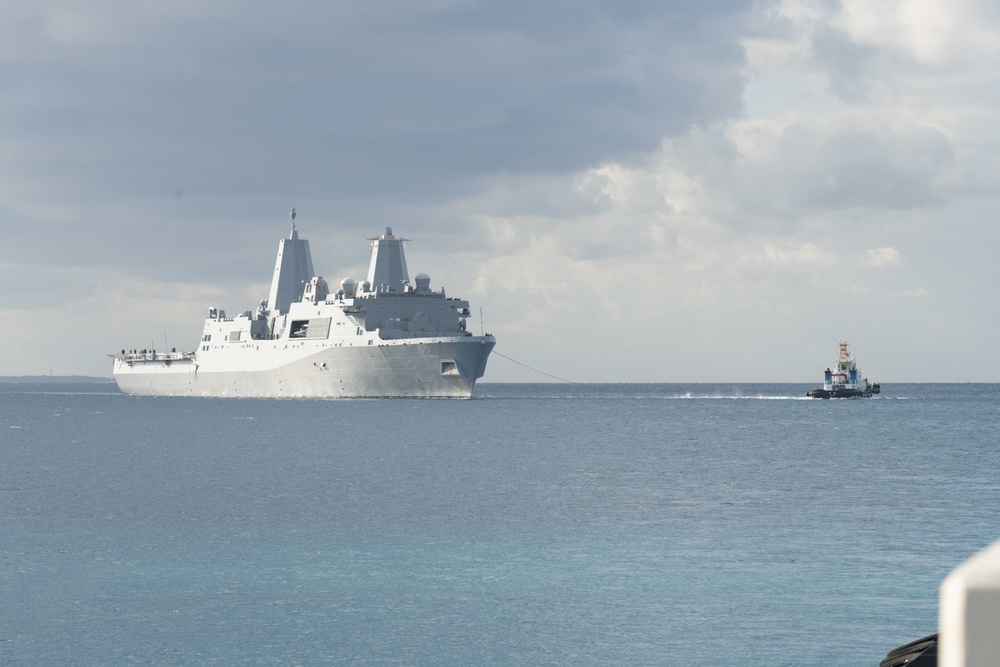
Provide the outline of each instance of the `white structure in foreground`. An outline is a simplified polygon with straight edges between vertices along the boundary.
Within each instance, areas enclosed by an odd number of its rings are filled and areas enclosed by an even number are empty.
[[[308,241],[298,237],[293,208],[291,236],[280,241],[269,296],[255,309],[230,318],[222,309],[210,308],[198,348],[192,352],[127,350],[112,354],[114,377],[123,393],[135,395],[243,397],[471,397],[476,380],[481,377],[496,340],[489,334],[475,336],[465,328],[470,312],[468,301],[446,297],[444,289],[432,291],[428,275],[419,273],[411,285],[402,240],[394,236],[390,228],[373,240],[368,277],[360,284],[348,277],[332,292],[323,277],[314,274]]]
[[[939,618],[938,663],[940,667],[997,667],[1000,663],[1000,540],[956,568],[942,583],[940,593]]]

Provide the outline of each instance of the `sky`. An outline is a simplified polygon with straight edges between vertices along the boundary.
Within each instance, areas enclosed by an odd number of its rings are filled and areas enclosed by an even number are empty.
[[[296,207],[299,235],[310,240],[315,270],[332,282],[366,274],[370,239],[389,227],[407,239],[408,268],[472,304],[470,330],[498,337],[483,382],[820,382],[842,339],[849,341],[864,375],[882,383],[1000,381],[1000,300],[1000,5],[983,0],[557,1],[430,0],[349,2],[42,0],[0,3],[0,321],[0,375],[112,375],[108,353],[129,347],[196,349],[209,306],[242,313],[266,297],[278,241],[289,233],[288,209]]]

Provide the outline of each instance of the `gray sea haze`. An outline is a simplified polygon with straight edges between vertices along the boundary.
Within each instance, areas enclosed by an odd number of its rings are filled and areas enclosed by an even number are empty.
[[[108,385],[0,385],[0,664],[5,665],[801,665],[874,666],[893,647],[936,631],[939,584],[953,568],[1000,536],[1000,385],[887,385],[879,399],[846,401],[803,400],[807,385],[480,385],[475,400],[294,400],[133,398]]]

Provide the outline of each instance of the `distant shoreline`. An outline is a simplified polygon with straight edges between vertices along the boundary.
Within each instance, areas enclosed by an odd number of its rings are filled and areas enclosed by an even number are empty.
[[[114,377],[86,376],[62,376],[37,375],[33,376],[0,376],[0,384],[9,383],[115,383]],[[701,385],[759,385],[790,384],[811,385],[817,383],[808,381],[710,381],[686,382],[682,381],[670,382],[625,382],[621,381],[607,382],[574,382],[570,384],[606,385],[641,384]],[[918,381],[894,382],[889,385],[910,384],[966,384],[991,385],[997,383],[982,381],[938,381],[934,382]],[[566,384],[561,382],[507,381],[481,381],[476,385],[539,384]]]
[[[83,376],[63,376],[45,375],[43,376],[0,376],[0,383],[85,383],[114,382],[113,378],[107,377]]]

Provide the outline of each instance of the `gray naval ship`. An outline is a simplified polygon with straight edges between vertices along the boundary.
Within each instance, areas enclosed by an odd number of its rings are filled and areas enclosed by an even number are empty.
[[[223,309],[210,308],[197,350],[189,352],[142,350],[126,350],[113,354],[113,375],[122,392],[131,395],[239,397],[390,397],[471,398],[477,378],[482,377],[496,338],[489,334],[476,336],[467,330],[469,302],[446,296],[444,289],[432,290],[429,277],[421,272],[410,283],[403,242],[389,229],[373,240],[368,277],[359,284],[353,278],[344,278],[336,291],[331,291],[326,280],[314,273],[308,240],[298,237],[293,208],[290,237],[280,240],[269,296],[255,309],[230,318]]]

